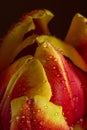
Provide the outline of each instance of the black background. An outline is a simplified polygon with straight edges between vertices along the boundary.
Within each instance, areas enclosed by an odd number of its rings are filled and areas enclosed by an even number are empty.
[[[4,1],[0,1],[0,36],[1,38],[5,34],[12,24],[16,23],[20,17],[24,14],[31,11],[31,10],[44,8],[48,9],[54,13],[55,15],[54,19],[50,22],[50,29],[52,33],[61,38],[64,38],[65,36],[71,21],[72,17],[78,12],[82,14],[86,17],[87,17],[87,0],[56,0],[2,0]]]

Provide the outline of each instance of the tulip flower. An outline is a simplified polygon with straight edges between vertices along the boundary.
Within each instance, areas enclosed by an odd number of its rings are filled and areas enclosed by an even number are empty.
[[[48,24],[50,20],[54,17],[54,14],[48,10],[44,9],[41,10],[35,10],[27,14],[7,33],[2,42],[0,48],[0,63],[0,129],[3,130],[85,130],[87,127],[87,78],[87,63],[85,59],[86,54],[86,50],[84,50],[85,57],[83,56],[80,45],[83,45],[84,40],[86,46],[86,26],[84,26],[84,19],[83,15],[79,21],[78,14],[75,15],[73,24],[71,26],[64,41],[61,39],[51,35],[50,29],[48,28]],[[79,31],[79,25],[81,29],[81,38],[79,32],[78,34],[75,32]],[[76,29],[75,27],[78,21],[79,23]]]

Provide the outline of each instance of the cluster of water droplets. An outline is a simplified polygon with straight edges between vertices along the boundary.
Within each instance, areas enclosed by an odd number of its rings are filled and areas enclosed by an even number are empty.
[[[81,118],[77,121],[77,124],[82,124],[84,120],[85,119]]]
[[[57,69],[58,62],[56,58],[54,56],[50,55],[46,58],[46,63],[49,64],[48,69],[50,69],[52,71],[54,71],[52,72],[56,75],[54,76],[60,77],[59,73],[58,72],[58,67]]]

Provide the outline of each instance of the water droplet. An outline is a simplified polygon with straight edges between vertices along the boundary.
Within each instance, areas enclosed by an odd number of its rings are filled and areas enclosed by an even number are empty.
[[[80,122],[83,122],[83,120],[84,119],[80,118]]]
[[[71,125],[70,130],[73,130],[73,127]]]
[[[64,117],[64,112],[62,114]]]
[[[34,119],[33,122],[36,122],[38,120]]]
[[[79,124],[81,122],[79,120],[75,123]]]
[[[39,114],[40,110],[40,109],[38,109],[37,111]]]
[[[49,107],[46,105],[43,107],[46,109]]]
[[[65,114],[61,114],[63,115],[65,120],[67,121],[67,116],[66,118]]]
[[[58,112],[56,112],[55,115],[58,116]]]
[[[40,125],[43,125],[43,121],[40,121]]]
[[[54,71],[56,68],[54,65],[53,67]]]
[[[45,83],[48,81],[46,80],[41,81],[44,83]]]
[[[60,75],[58,74],[55,76],[60,77]]]
[[[39,128],[41,129],[45,129],[44,125],[45,127],[45,123],[43,119],[42,121],[39,122]]]
[[[52,59],[53,58],[51,54],[49,57],[49,59]]]
[[[84,121],[83,118],[80,118],[77,122],[77,124],[81,123],[80,124]]]
[[[28,105],[32,104],[31,103],[31,100],[28,100],[28,97],[26,100]],[[29,108],[28,107],[28,109],[29,109]]]
[[[76,97],[76,102],[78,102],[78,97]]]
[[[47,43],[44,43],[43,46],[45,48],[49,47],[48,46]]]
[[[30,121],[28,119],[27,122],[28,126],[30,123]]]
[[[75,109],[75,112],[77,112],[77,109]]]
[[[73,97],[73,101],[75,101],[75,97]]]
[[[8,99],[10,97],[8,94]]]
[[[23,119],[26,117],[23,115],[22,118]]]
[[[65,82],[64,78],[63,80],[61,80],[62,83],[66,83]]]
[[[73,97],[73,101],[74,101],[78,102],[78,98],[79,97],[75,96]]]
[[[35,114],[37,112],[34,111],[31,113]]]
[[[17,115],[16,120],[19,120],[19,116],[18,117]]]
[[[54,61],[56,62],[57,60],[55,57]]]

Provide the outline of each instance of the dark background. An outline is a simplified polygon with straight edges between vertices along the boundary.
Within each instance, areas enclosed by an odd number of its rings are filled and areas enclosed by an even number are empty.
[[[4,1],[0,1],[0,37],[1,37],[6,34],[7,30],[9,29],[11,25],[17,22],[20,17],[22,17],[22,15],[30,11],[35,9],[44,8],[48,9],[54,13],[55,15],[54,19],[50,22],[50,29],[52,33],[61,38],[64,38],[69,27],[72,17],[78,12],[82,14],[86,17],[87,17],[87,0],[56,0],[2,0]]]

